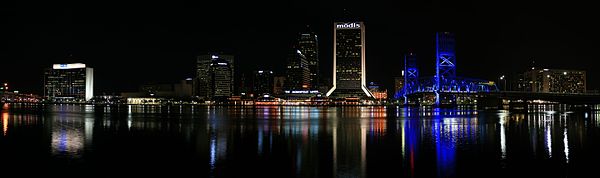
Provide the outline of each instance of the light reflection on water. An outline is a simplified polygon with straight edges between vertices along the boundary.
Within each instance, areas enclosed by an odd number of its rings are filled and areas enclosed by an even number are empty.
[[[84,148],[91,145],[93,143],[92,136],[93,138],[94,119],[86,117],[84,115],[69,113],[62,113],[48,118],[53,122],[50,124],[51,130],[51,143],[52,153],[54,156],[74,158],[80,158],[83,154]]]
[[[257,162],[253,168],[263,170],[258,164],[281,170],[275,173],[289,172],[291,177],[370,177],[392,172],[404,177],[462,177],[470,171],[463,167],[488,165],[479,169],[510,172],[512,165],[518,165],[522,162],[557,161],[570,165],[582,159],[581,151],[595,145],[585,140],[599,137],[585,133],[598,130],[600,114],[595,110],[580,112],[553,111],[557,108],[562,111],[563,106],[530,106],[528,113],[515,113],[507,110],[491,111],[480,111],[470,107],[462,107],[453,109],[393,107],[357,107],[261,106],[254,107],[236,106],[229,107],[217,106],[204,107],[194,106],[147,106],[101,107],[74,105],[50,105],[43,114],[11,112],[5,105],[2,115],[3,137],[11,137],[13,129],[38,124],[49,134],[50,156],[59,159],[85,159],[86,154],[104,151],[96,146],[99,139],[105,144],[113,137],[151,140],[155,137],[167,136],[169,140],[183,140],[178,144],[171,147],[192,147],[193,152],[187,154],[205,163],[194,163],[207,166],[205,175],[215,177],[238,175],[234,170],[239,169],[249,162]]]

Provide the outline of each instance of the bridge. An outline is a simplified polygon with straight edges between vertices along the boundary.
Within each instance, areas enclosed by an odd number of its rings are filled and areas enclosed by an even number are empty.
[[[405,56],[404,81],[404,87],[395,92],[394,98],[404,100],[404,104],[432,104],[436,105],[445,104],[455,104],[458,102],[467,102],[474,100],[472,96],[482,93],[498,92],[499,90],[493,81],[456,76],[456,68],[455,43],[454,34],[450,32],[438,32],[436,35],[436,75],[428,77],[420,77],[416,62],[416,55],[410,52]]]
[[[404,87],[394,93],[394,98],[403,100],[404,104],[413,105],[434,105],[475,104],[492,107],[502,105],[504,101],[508,101],[512,103],[523,103],[532,102],[537,100],[555,102],[570,104],[596,104],[600,103],[600,94],[594,93],[561,93],[539,92],[501,91],[499,89],[493,81],[456,76],[456,59],[454,50],[455,46],[454,34],[449,32],[438,32],[436,35],[436,72],[434,76],[424,77],[420,77],[418,68],[416,64],[416,55],[411,52],[406,54],[404,60],[405,64],[404,71]]]

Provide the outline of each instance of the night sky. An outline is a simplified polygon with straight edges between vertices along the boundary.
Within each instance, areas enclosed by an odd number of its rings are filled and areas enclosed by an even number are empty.
[[[83,3],[55,4],[0,4],[0,81],[7,81],[17,90],[41,94],[44,69],[55,63],[84,62],[95,69],[95,94],[136,90],[138,85],[150,82],[173,82],[193,76],[196,56],[212,51],[220,51],[235,54],[239,72],[250,74],[255,69],[271,69],[282,74],[287,51],[299,33],[309,25],[319,36],[321,68],[323,77],[331,77],[333,22],[348,14],[365,22],[366,29],[367,81],[374,81],[393,88],[393,76],[399,76],[403,63],[403,54],[411,47],[417,54],[419,67],[424,75],[432,75],[434,68],[434,31],[452,31],[456,33],[458,76],[496,80],[502,74],[510,75],[525,70],[534,58],[539,67],[588,70],[588,89],[600,89],[600,72],[596,72],[592,61],[598,60],[595,54],[600,48],[598,24],[600,17],[593,5],[571,1],[559,3],[544,1],[533,2],[507,1],[482,2],[476,1],[410,1],[406,2],[390,1],[365,1],[366,4],[352,4],[348,1],[335,2],[321,2],[301,1],[276,3],[254,1],[209,3],[198,1],[203,3],[191,4],[158,2],[101,4]]]

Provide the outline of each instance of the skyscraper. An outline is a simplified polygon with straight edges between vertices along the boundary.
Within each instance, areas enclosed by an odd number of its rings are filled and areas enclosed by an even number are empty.
[[[333,73],[333,87],[327,92],[327,96],[338,98],[351,97],[365,97],[372,98],[372,95],[366,86],[365,47],[365,28],[363,22],[336,22],[334,25],[334,40]]]
[[[226,60],[231,70],[231,75],[230,79],[232,84],[234,83],[235,71],[234,55],[228,55],[210,54],[208,55],[201,55],[197,57],[196,76],[194,87],[194,95],[203,98],[209,98],[211,90],[209,87],[210,78],[208,73],[211,65],[215,60],[220,59]],[[231,85],[232,89],[229,90],[234,91],[233,86],[235,85]]]
[[[308,62],[304,54],[299,50],[295,48],[292,48],[288,55],[286,69],[286,81],[284,85],[285,90],[306,90],[310,89],[310,71],[308,66]]]
[[[274,85],[274,76],[273,71],[269,70],[260,70],[254,72],[253,84],[254,92],[256,95],[260,95],[265,93],[272,94],[273,94]]]
[[[278,96],[282,95],[284,92],[284,86],[286,79],[286,77],[284,76],[276,76],[275,78],[274,76],[273,89],[273,93]]]
[[[218,58],[213,60],[209,67],[208,74],[209,80],[208,84],[209,92],[209,98],[216,99],[224,99],[228,97],[232,96],[233,92],[232,71],[232,67],[227,60]]]
[[[44,98],[45,98],[51,101],[64,102],[78,102],[90,100],[93,96],[93,68],[86,67],[86,65],[81,63],[74,63],[70,64],[54,64],[52,68],[46,70],[44,80]]]
[[[317,36],[313,31],[308,30],[305,32],[301,33],[298,42],[298,46],[300,51],[306,58],[308,62],[308,66],[310,73],[310,84],[312,88],[317,89],[320,81],[319,76],[320,75],[319,70],[318,44]]]

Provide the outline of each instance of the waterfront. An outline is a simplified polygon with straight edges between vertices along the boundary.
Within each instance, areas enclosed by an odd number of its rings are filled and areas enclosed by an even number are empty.
[[[591,110],[570,109],[567,105],[531,105],[527,113],[512,113],[506,110],[477,110],[471,107],[461,107],[452,109],[412,108],[385,106],[314,107],[306,106],[222,106],[164,106],[126,105],[115,108],[86,105],[50,105],[4,104],[2,111],[3,134],[0,138],[0,148],[3,170],[18,171],[26,176],[33,175],[92,177],[157,176],[181,177],[188,175],[203,177],[396,177],[506,177],[530,175],[538,177],[553,177],[582,176],[595,173],[595,161],[599,159],[600,115],[595,105]]]

